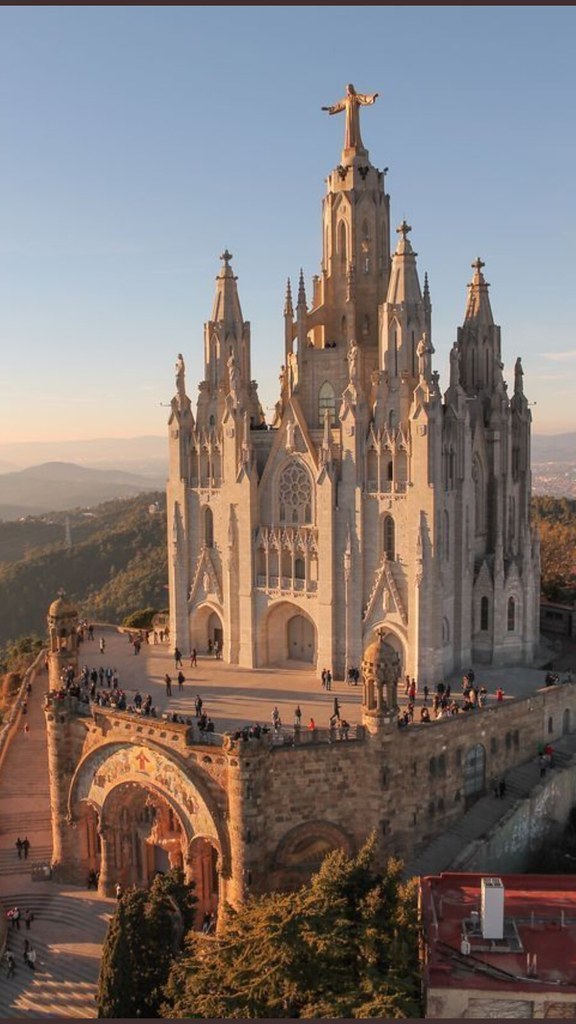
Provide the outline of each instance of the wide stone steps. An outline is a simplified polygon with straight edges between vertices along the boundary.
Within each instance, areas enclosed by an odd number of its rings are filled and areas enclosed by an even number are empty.
[[[13,875],[20,874],[30,879],[35,866],[50,863],[52,853],[52,849],[51,845],[34,846],[33,851],[31,851],[27,859],[22,858],[18,859],[16,849],[0,849],[0,877],[8,875]]]
[[[0,901],[3,914],[11,906],[18,905],[21,910],[28,908],[34,912],[34,920],[29,931],[21,919],[20,930],[9,928],[7,948],[13,952],[16,960],[16,975],[12,978],[3,977],[0,986],[0,1017],[45,1018],[54,1017],[93,1018],[97,1016],[96,995],[102,945],[110,918],[115,909],[114,901],[89,897],[79,890],[67,893],[27,890],[2,897]],[[36,971],[32,971],[23,961],[24,938],[30,939],[37,953]],[[66,942],[57,939],[65,930]]]

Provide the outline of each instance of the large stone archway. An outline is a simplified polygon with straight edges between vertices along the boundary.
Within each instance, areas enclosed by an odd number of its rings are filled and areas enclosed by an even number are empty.
[[[315,622],[298,604],[287,601],[279,601],[271,606],[261,624],[259,637],[260,665],[281,665],[291,661],[313,666],[317,658],[317,632]]]
[[[78,854],[86,869],[100,871],[99,889],[109,896],[118,882],[123,885],[147,885],[158,871],[181,866],[187,879],[195,881],[199,922],[206,913],[215,913],[219,896],[219,879],[230,872],[229,839],[217,807],[202,781],[195,773],[162,750],[151,746],[141,747],[116,742],[104,745],[89,753],[77,768],[70,787],[69,817],[81,830],[82,843]]]
[[[297,888],[312,874],[318,870],[327,854],[338,849],[343,850],[348,856],[354,853],[354,844],[350,837],[340,826],[325,820],[313,820],[298,825],[286,833],[277,846],[271,866],[271,881],[274,886],[284,890]]]

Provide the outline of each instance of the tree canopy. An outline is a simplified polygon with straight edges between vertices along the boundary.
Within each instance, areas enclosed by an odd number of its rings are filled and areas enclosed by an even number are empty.
[[[310,884],[293,893],[276,893],[251,899],[239,911],[228,910],[225,930],[215,937],[194,933],[189,934],[185,952],[172,966],[162,1012],[165,1017],[228,1018],[325,1018],[418,1017],[421,1013],[417,933],[416,881],[403,882],[401,862],[391,859],[382,873],[373,871],[374,839],[355,857],[350,858],[340,851],[329,854]]]
[[[193,926],[195,901],[193,886],[184,882],[183,872],[174,870],[165,875],[157,875],[149,890],[132,888],[122,896],[108,930],[102,954],[98,997],[100,1018],[111,1019],[161,1016],[159,1009],[172,961],[182,948],[186,932]]]

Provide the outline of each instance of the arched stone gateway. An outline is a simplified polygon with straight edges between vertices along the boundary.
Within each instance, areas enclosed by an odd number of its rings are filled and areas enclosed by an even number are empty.
[[[124,885],[147,885],[158,871],[166,871],[173,867],[181,867],[188,879],[195,881],[199,919],[207,912],[215,912],[218,904],[218,880],[221,873],[229,870],[228,838],[221,822],[221,817],[202,781],[164,752],[151,746],[141,747],[113,742],[90,752],[78,766],[71,783],[69,799],[69,819],[76,824],[80,846],[79,855],[86,868],[100,872],[100,890],[110,895],[117,881]]]
[[[286,601],[281,601],[272,605],[261,626],[260,637],[261,665],[280,665],[289,661],[293,661],[316,665],[317,645],[316,628],[313,620],[296,605]]]

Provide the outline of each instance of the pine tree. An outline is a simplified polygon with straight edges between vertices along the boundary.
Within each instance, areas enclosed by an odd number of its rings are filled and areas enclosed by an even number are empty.
[[[172,967],[162,1011],[166,1017],[234,1018],[289,1017],[314,1018],[419,1017],[420,1007],[415,885],[402,882],[402,863],[391,859],[382,875],[371,869],[375,844],[373,839],[352,859],[339,850],[329,855],[309,885],[292,894],[274,894],[252,899],[238,911],[229,911],[225,933],[215,938],[190,933],[185,954]]]
[[[104,944],[99,983],[99,1018],[158,1017],[160,1005],[164,998],[164,990],[173,960],[181,952],[186,932],[192,926],[196,901],[193,895],[193,884],[185,883],[182,871],[174,870],[165,875],[157,875],[150,890],[129,889],[120,900]]]

